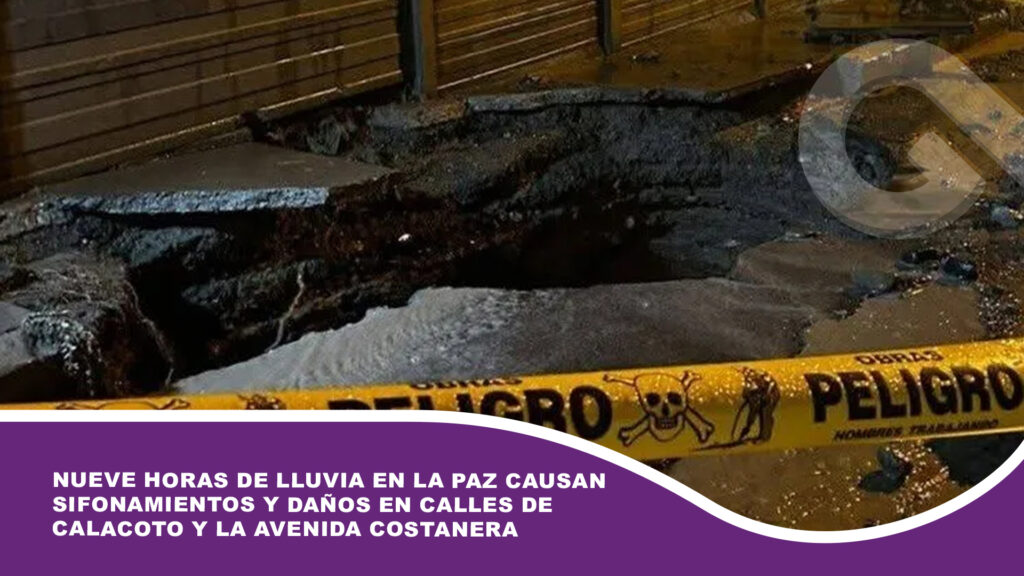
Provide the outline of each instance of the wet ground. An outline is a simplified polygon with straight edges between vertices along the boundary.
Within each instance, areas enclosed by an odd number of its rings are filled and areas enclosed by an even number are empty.
[[[173,390],[197,393],[249,387],[296,387],[599,369],[821,354],[1021,336],[1024,287],[1023,191],[921,94],[901,89],[880,92],[858,108],[849,145],[863,162],[891,162],[877,177],[911,171],[904,154],[918,135],[936,130],[966,154],[988,181],[982,197],[955,225],[922,239],[882,240],[858,234],[833,218],[810,191],[796,157],[797,125],[809,70],[696,99],[692,90],[652,91],[623,84],[395,105],[346,105],[279,122],[256,124],[252,142],[226,150],[208,171],[209,153],[141,167],[152,181],[130,170],[50,190],[5,206],[0,224],[0,400],[26,401],[131,395]],[[1020,442],[1019,436],[659,462],[661,469],[731,509],[769,523],[813,529],[854,528],[906,517],[948,500],[991,472]],[[1016,98],[1016,75],[1024,75],[1024,44],[1012,34],[955,46],[971,59],[971,67]],[[630,67],[665,69],[667,49],[656,58],[627,59]],[[117,187],[124,180],[149,182],[146,193]],[[217,180],[218,193],[196,194],[207,178]],[[281,181],[258,177],[270,165]]]

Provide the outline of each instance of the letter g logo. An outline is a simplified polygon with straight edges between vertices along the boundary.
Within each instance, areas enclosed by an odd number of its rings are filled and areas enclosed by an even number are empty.
[[[985,180],[938,134],[931,132],[920,136],[909,151],[909,158],[922,172],[900,191],[883,190],[864,179],[847,153],[846,128],[856,106],[871,92],[891,86],[909,86],[925,94],[1018,182],[1024,185],[1024,118],[1019,111],[957,58],[941,48],[925,42],[880,41],[857,48],[838,59],[818,80],[804,104],[799,133],[800,162],[814,193],[832,213],[849,226],[877,237],[919,237],[941,228],[965,214],[981,191]]]

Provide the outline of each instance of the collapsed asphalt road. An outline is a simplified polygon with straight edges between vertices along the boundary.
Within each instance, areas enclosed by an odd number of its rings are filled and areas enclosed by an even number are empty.
[[[434,286],[525,288],[558,287],[725,276],[742,250],[784,235],[788,229],[840,230],[803,186],[792,148],[794,125],[757,127],[737,111],[671,102],[619,101],[616,93],[605,101],[580,103],[572,92],[538,108],[518,97],[481,99],[454,106],[447,103],[379,108],[358,121],[345,165],[327,165],[314,157],[259,143],[161,161],[135,171],[105,174],[12,203],[0,229],[10,278],[4,284],[5,300],[31,318],[19,325],[32,357],[64,372],[75,386],[65,393],[89,397],[154,391],[167,383],[253,357],[308,333],[348,325],[376,307],[402,305],[419,289]],[[250,163],[294,169],[260,188],[252,182]],[[743,130],[763,130],[774,139],[782,128],[789,132],[787,145],[750,139]],[[116,336],[131,330],[139,345],[125,358]],[[202,174],[173,188],[164,182],[184,172]],[[35,399],[33,386],[22,386],[18,400]],[[205,186],[238,192],[194,193]],[[125,180],[156,188],[125,187]]]
[[[921,240],[884,241],[860,236],[834,220],[809,191],[796,158],[798,99],[752,106],[749,101],[710,106],[651,93],[584,89],[409,105],[340,109],[259,128],[259,142],[178,158],[48,191],[5,205],[0,223],[0,399],[15,402],[122,396],[172,390],[196,392],[259,386],[313,386],[721,361],[926,345],[1021,335],[1020,299],[1024,284],[1019,211],[1024,194],[989,167],[992,184],[972,210],[954,226]],[[664,465],[671,474],[734,510],[768,522],[807,528],[850,528],[898,519],[941,503],[987,475],[1021,440],[1006,437],[695,460]],[[908,94],[887,92],[860,109],[862,130],[853,138],[855,158],[885,184],[901,167],[888,165],[915,133],[943,125],[925,106],[917,124],[907,125]],[[297,148],[345,158],[329,161],[285,148]],[[196,176],[174,188],[165,184],[184,171]],[[152,183],[163,181],[148,192],[123,183]],[[1000,74],[1014,60],[1000,59]]]

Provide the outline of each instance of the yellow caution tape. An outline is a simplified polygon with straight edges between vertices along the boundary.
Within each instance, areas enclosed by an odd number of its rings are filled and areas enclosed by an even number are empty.
[[[1005,340],[960,345],[825,357],[516,378],[428,382],[407,384],[227,395],[195,396],[5,406],[1,409],[60,409],[83,410],[132,409],[230,409],[442,410],[472,412],[516,419],[565,431],[644,460],[696,455],[822,446],[1024,430],[1024,340]]]

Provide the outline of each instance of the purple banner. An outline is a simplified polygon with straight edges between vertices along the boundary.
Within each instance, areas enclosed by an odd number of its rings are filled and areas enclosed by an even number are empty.
[[[648,479],[593,455],[543,439],[492,428],[436,423],[245,422],[63,423],[0,423],[6,462],[0,477],[0,538],[5,552],[0,573],[21,575],[80,573],[170,575],[220,573],[228,574],[409,573],[484,574],[743,573],[826,574],[995,572],[1006,568],[1020,538],[1015,526],[1024,492],[1024,475],[1019,470],[972,504],[926,526],[878,540],[830,545],[789,542],[751,533],[720,519]],[[277,497],[273,513],[266,502]]]

